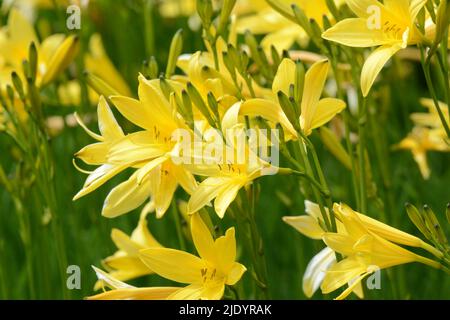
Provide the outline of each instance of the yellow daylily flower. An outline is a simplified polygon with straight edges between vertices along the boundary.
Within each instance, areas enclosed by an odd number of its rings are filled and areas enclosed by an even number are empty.
[[[272,9],[268,4],[265,3],[258,8],[254,14],[244,16],[239,18],[237,24],[237,32],[242,33],[248,30],[255,34],[264,34],[266,35],[260,43],[266,53],[270,54],[271,46],[273,46],[280,52],[284,50],[288,50],[296,42],[302,45],[306,44],[309,38],[305,31],[299,26]],[[279,0],[276,4],[285,7],[285,12],[292,12],[290,5],[295,4],[301,9],[308,18],[313,19],[321,26],[323,22],[323,16],[332,17],[325,0],[318,0],[314,1],[304,0]],[[336,5],[339,6],[343,3],[343,0],[335,0]]]
[[[355,47],[379,47],[366,60],[363,67],[361,77],[361,87],[364,98],[368,95],[373,84],[378,75],[388,60],[400,50],[405,48],[409,45],[414,45],[421,41],[421,35],[415,24],[416,17],[424,6],[427,0],[396,0],[384,1],[384,4],[376,0],[345,0],[350,9],[357,15],[357,18],[349,18],[339,22],[334,26],[327,30],[322,34],[322,38],[348,46]]]
[[[327,77],[329,69],[329,60],[323,60],[314,63],[305,75],[303,94],[300,107],[301,113],[299,121],[302,129],[306,135],[310,135],[313,130],[327,123],[337,114],[343,110],[346,106],[345,102],[339,99],[331,98],[326,98],[320,99]],[[260,116],[274,123],[280,123],[283,127],[285,131],[293,137],[297,137],[297,133],[280,106],[276,101],[276,97],[279,91],[289,95],[289,87],[295,83],[295,72],[296,68],[295,64],[291,59],[284,58],[279,67],[272,86],[272,91],[273,95],[272,99],[251,99],[243,102],[238,111],[230,109],[228,114],[224,117],[227,127],[232,126],[239,121],[238,116]]]
[[[176,291],[168,297],[168,299],[183,300],[187,299],[194,300],[202,299],[215,300],[221,299],[224,293],[225,285],[234,285],[239,281],[246,269],[242,264],[236,262],[236,250],[235,231],[233,227],[226,231],[225,235],[214,240],[209,230],[198,213],[191,216],[191,231],[195,247],[200,257],[195,256],[186,252],[172,249],[160,248],[153,248],[141,250],[141,259],[153,271],[163,277],[173,281],[190,285]]]
[[[104,291],[105,292],[86,298],[89,300],[164,300],[181,288],[175,287],[149,287],[139,288],[132,286],[117,279],[105,272],[93,266],[93,268],[96,273],[99,283],[101,283],[103,287],[108,287],[112,290]]]
[[[345,233],[327,233],[323,236],[323,240],[327,245],[331,249],[342,254],[346,257],[334,265],[328,270],[321,285],[322,292],[325,294],[332,292],[344,285],[351,282],[351,285],[340,295],[335,299],[345,299],[351,292],[365,277],[378,270],[413,262],[419,262],[437,268],[441,267],[439,263],[411,252],[381,237],[367,228],[356,213],[350,210],[345,210],[345,214],[341,214],[340,218],[345,228]]]
[[[106,161],[109,148],[114,141],[122,139],[125,135],[116,120],[104,97],[100,97],[99,103],[97,108],[99,129],[100,129],[101,135],[96,134],[87,128],[87,127],[78,116],[76,116],[77,120],[82,128],[93,138],[98,141],[98,142],[85,147],[74,155],[89,165],[100,165],[97,169],[90,173],[82,189],[74,196],[73,200],[76,200],[89,193],[95,190],[112,177],[126,169],[126,166],[120,165],[107,164]]]
[[[308,264],[303,277],[302,284],[303,291],[308,298],[311,298],[320,286],[325,276],[327,270],[336,263],[336,257],[335,252],[331,249],[326,247],[315,255]],[[326,231],[321,227],[324,225],[319,206],[311,201],[305,200],[305,211],[308,215],[296,216],[287,216],[283,217],[283,221],[295,228],[299,232],[312,239],[321,240],[326,233]],[[353,290],[358,297],[363,298],[363,291],[361,285],[357,285]],[[342,232],[345,230],[344,227],[340,221],[336,221],[338,230]],[[325,208],[326,212],[328,214],[328,208]]]
[[[122,115],[130,121],[145,130],[122,136],[118,139],[107,145],[95,156],[101,156],[101,160],[91,164],[101,164],[100,168],[105,167],[110,169],[110,174],[101,176],[101,180],[97,178],[95,186],[86,187],[74,198],[76,199],[94,190],[118,173],[127,168],[133,168],[137,169],[127,181],[123,182],[110,191],[106,199],[102,211],[102,215],[111,218],[129,212],[142,204],[151,196],[154,203],[157,217],[161,218],[169,207],[177,186],[181,185],[188,193],[192,192],[196,186],[195,177],[182,166],[174,164],[171,159],[171,153],[176,146],[176,141],[172,141],[172,134],[179,128],[187,129],[184,124],[175,112],[173,107],[166,99],[159,88],[158,81],[149,81],[140,75],[138,92],[140,100],[136,100],[125,96],[111,96],[111,100]],[[81,151],[76,155],[87,163]]]
[[[446,139],[446,133],[439,129],[431,129],[424,127],[414,127],[411,133],[394,147],[397,149],[401,149],[410,150],[417,164],[424,179],[429,179],[431,172],[428,164],[427,153],[429,151],[450,152],[450,147],[448,139]]]
[[[262,176],[276,173],[277,168],[258,157],[250,149],[246,143],[242,151],[235,140],[231,140],[230,145],[226,145],[220,150],[224,153],[219,156],[210,164],[196,164],[188,165],[189,170],[194,174],[207,177],[198,186],[191,195],[188,204],[188,213],[191,214],[196,212],[214,200],[214,207],[215,211],[220,218],[223,218],[227,209],[237,196],[240,189],[249,185],[254,180]],[[228,159],[227,155],[234,154],[233,159]]]
[[[157,247],[162,247],[149,231],[146,218],[148,213],[154,210],[154,205],[150,201],[149,206],[142,211],[137,227],[133,231],[130,237],[124,233],[124,232],[118,229],[113,229],[111,233],[111,238],[119,250],[112,255],[106,258],[102,262],[103,266],[109,271],[108,274],[118,280],[125,281],[133,279],[153,273],[139,258],[139,251],[143,249]],[[102,282],[98,281],[95,286],[94,290],[97,290],[101,288]]]
[[[55,79],[72,61],[78,52],[79,42],[78,37],[73,35],[67,37],[61,34],[55,34],[48,37],[41,43],[39,42],[33,27],[19,11],[13,8],[10,12],[7,25],[0,30],[0,60],[2,60],[0,73],[2,79],[7,79],[13,70],[17,71],[21,74],[23,60],[28,59],[28,53],[30,45],[33,42],[36,46],[38,54],[38,60],[36,84],[39,86],[44,86]],[[2,81],[2,89],[11,81],[7,81]]]

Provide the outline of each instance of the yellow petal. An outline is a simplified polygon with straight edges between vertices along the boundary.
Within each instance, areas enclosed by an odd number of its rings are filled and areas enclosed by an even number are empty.
[[[277,72],[273,81],[272,90],[275,95],[280,91],[289,96],[289,86],[295,84],[295,78],[296,66],[295,62],[290,59],[287,58],[283,59],[278,68]]]
[[[383,46],[374,51],[367,59],[364,64],[362,71],[361,78],[361,86],[362,92],[365,98],[369,94],[370,90],[378,75],[384,66],[390,58],[402,48],[402,43],[395,43],[397,44]]]
[[[260,116],[270,121],[275,124],[280,123],[287,132],[294,136],[297,136],[297,133],[279,105],[273,101],[262,99],[251,99],[242,103],[239,110],[239,115],[243,116],[247,115],[253,117]]]
[[[283,221],[293,227],[298,231],[304,235],[312,239],[320,240],[325,232],[320,226],[317,219],[313,218],[314,217],[303,215],[305,216],[289,217],[283,217]]]
[[[60,45],[64,42],[65,36],[64,34],[54,34],[44,39],[40,47],[39,54],[39,58],[42,63],[47,64],[55,53]]]
[[[320,286],[325,276],[326,272],[336,261],[335,254],[333,250],[327,247],[326,247],[314,256],[308,264],[303,277],[303,291],[308,298],[311,298]]]
[[[236,284],[247,270],[247,268],[243,265],[239,263],[235,262],[232,267],[228,273],[226,280],[226,284],[231,286]]]
[[[103,137],[108,140],[113,140],[123,138],[124,134],[121,128],[117,122],[108,104],[107,103],[105,98],[101,95],[99,102],[97,110],[98,118],[98,122],[100,131]]]
[[[220,269],[224,274],[228,274],[235,265],[236,255],[236,247],[235,230],[233,226],[227,230],[224,236],[219,237],[215,242],[214,246],[217,257],[217,264]]]
[[[140,131],[128,135],[117,141],[112,144],[108,156],[108,161],[111,163],[134,163],[153,159],[161,156],[165,154],[165,145],[160,143],[153,143],[153,135],[147,131]]]
[[[323,236],[323,240],[327,246],[331,248],[331,249],[344,255],[349,256],[355,253],[354,248],[355,240],[351,237],[348,235],[333,233],[325,233]]]
[[[33,42],[37,45],[39,44],[37,37],[32,24],[24,17],[20,11],[13,7],[11,10],[8,20],[8,30],[11,40],[23,47],[27,50],[29,45]]]
[[[109,274],[94,266],[91,266],[94,270],[99,281],[102,281],[104,286],[105,285],[109,287],[109,288],[116,289],[134,288],[134,287],[116,279],[110,276]]]
[[[240,189],[244,186],[246,182],[239,178],[240,179],[231,179],[228,185],[224,185],[224,186],[217,196],[214,202],[214,207],[217,214],[220,218],[223,218],[228,207],[233,202],[237,195]]]
[[[90,165],[101,165],[107,162],[107,155],[109,151],[109,147],[107,143],[101,142],[88,145],[76,153],[75,156],[80,159],[86,163]]]
[[[95,190],[98,188],[110,179],[122,171],[129,167],[126,165],[121,165],[115,166],[107,164],[101,166],[92,172],[88,177],[82,190],[81,190],[75,195],[73,199],[74,201]]]
[[[341,21],[332,27],[326,30],[322,35],[324,39],[342,44],[346,46],[357,47],[374,47],[376,46],[392,44],[402,39],[400,34],[400,39],[392,33],[384,33],[382,29],[373,28],[369,28],[367,19],[361,18],[350,18]]]
[[[151,287],[149,288],[137,288],[119,289],[107,291],[103,293],[97,295],[91,296],[86,299],[91,300],[161,300],[165,299],[181,288],[175,287]]]
[[[361,281],[368,275],[367,273],[363,273],[362,275],[355,279],[352,279],[352,284],[342,292],[339,296],[334,299],[337,300],[342,300],[346,298],[349,294],[357,288],[357,286],[361,286]]]
[[[326,294],[338,289],[339,288],[355,279],[366,271],[366,267],[354,258],[347,258],[335,264],[329,268],[321,285],[321,289],[324,294]]]
[[[150,120],[152,117],[152,112],[147,108],[138,100],[124,96],[111,96],[110,99],[122,115],[131,122],[140,127],[144,129],[154,130],[154,123]]]
[[[193,241],[195,246],[198,253],[201,258],[215,264],[217,259],[216,258],[217,253],[215,249],[214,240],[209,230],[198,213],[196,213],[191,216],[191,232]]]
[[[170,135],[176,128],[177,130],[177,125],[172,115],[172,108],[168,100],[164,96],[159,88],[156,88],[156,86],[147,80],[144,76],[140,75],[139,78],[139,83],[138,92],[139,98],[143,106],[148,112],[153,123],[157,124],[158,129],[159,129]]]
[[[178,185],[176,176],[170,171],[170,167],[163,164],[161,170],[156,169],[151,172],[150,177],[152,184],[152,194],[157,218],[161,218],[165,213],[169,207],[172,201],[175,192]]]
[[[222,177],[209,177],[202,182],[194,192],[191,197],[188,203],[188,214],[194,213],[198,211],[206,205],[219,194],[224,187],[224,184],[228,183],[229,179]]]
[[[79,40],[78,36],[71,35],[65,39],[51,58],[48,64],[47,69],[41,80],[39,85],[43,86],[54,80],[73,60],[78,53],[79,45]]]
[[[111,190],[104,202],[102,210],[102,216],[113,218],[129,212],[135,209],[144,203],[150,197],[150,183],[149,179],[145,179],[138,184],[137,177],[138,169],[127,181],[123,182]]]
[[[305,132],[309,132],[320,98],[327,78],[329,67],[329,60],[323,60],[313,64],[311,68],[306,72],[304,89],[302,102],[301,103],[301,124],[302,128]]]
[[[311,125],[311,130],[322,126],[327,123],[339,113],[346,107],[346,103],[342,100],[333,98],[324,98],[319,101],[317,108],[312,120]]]
[[[202,274],[201,270],[206,267],[205,262],[201,259],[195,256],[185,252],[173,249],[159,248],[152,248],[148,249],[140,250],[140,258],[151,270],[165,278],[176,282],[189,284],[194,283],[202,283]]]
[[[86,69],[96,75],[102,79],[107,79],[107,83],[116,91],[120,94],[126,96],[130,96],[131,94],[130,90],[127,84],[121,75],[114,66],[108,57],[104,49],[101,37],[98,33],[92,35],[89,41],[89,53],[85,55],[84,61]]]

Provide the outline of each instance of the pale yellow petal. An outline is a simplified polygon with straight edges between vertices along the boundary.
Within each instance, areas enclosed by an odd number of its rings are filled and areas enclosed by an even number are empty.
[[[107,164],[101,166],[92,172],[88,177],[84,185],[82,190],[81,190],[75,195],[73,199],[74,201],[95,190],[101,186],[110,179],[127,168],[129,165],[121,165],[115,166]]]
[[[140,252],[140,258],[151,270],[165,278],[176,282],[189,284],[194,283],[202,283],[202,274],[201,270],[206,267],[205,262],[201,259],[195,256],[185,252],[173,249],[159,248],[148,248],[150,249],[145,249]]]
[[[306,132],[310,131],[312,122],[317,109],[317,105],[319,101],[327,78],[329,67],[329,60],[323,60],[313,64],[311,68],[306,72],[305,78],[305,82],[302,101],[301,104],[301,117],[300,117],[302,129]]]
[[[312,120],[311,125],[311,130],[322,126],[327,123],[339,113],[346,107],[346,103],[342,100],[333,98],[325,98],[321,99],[317,105],[317,108]]]
[[[102,216],[109,218],[113,218],[129,212],[135,209],[144,203],[149,198],[151,190],[150,189],[150,183],[149,179],[145,179],[138,183],[137,178],[138,171],[127,180],[123,182],[111,190],[104,202],[102,210]]]
[[[210,262],[214,264],[217,262],[216,256],[218,252],[216,252],[215,247],[214,240],[208,228],[203,221],[201,217],[197,212],[191,216],[190,224],[191,222],[191,233],[194,244],[196,249],[198,253],[201,258]]]
[[[287,58],[283,59],[278,68],[277,72],[273,81],[272,90],[275,95],[281,90],[285,95],[289,96],[289,91],[290,85],[294,85],[295,83],[296,63],[290,59]]]
[[[390,58],[402,48],[401,42],[396,44],[383,46],[374,51],[367,59],[364,64],[362,71],[361,78],[361,87],[364,98],[369,94],[370,90],[378,75],[384,66]]]
[[[303,277],[303,291],[308,298],[311,298],[320,286],[325,276],[326,272],[336,261],[335,254],[333,250],[327,247],[326,247],[314,256],[308,264]]]
[[[226,281],[227,286],[228,285],[234,285],[241,279],[243,275],[247,270],[247,268],[243,265],[239,263],[236,262],[228,273]]]
[[[217,214],[220,218],[223,218],[228,207],[233,202],[237,195],[240,189],[244,186],[246,182],[239,178],[237,179],[231,179],[228,183],[228,185],[224,185],[222,189],[217,196],[214,202],[214,207]]]
[[[326,30],[322,35],[323,38],[327,40],[336,42],[346,46],[357,47],[374,47],[376,46],[392,44],[402,39],[400,34],[400,38],[391,33],[384,33],[382,29],[370,28],[366,19],[360,18],[350,18],[341,21],[332,27]]]
[[[79,40],[78,36],[71,35],[66,38],[53,55],[48,63],[47,68],[38,86],[43,86],[54,80],[58,75],[66,69],[76,56],[78,52],[79,46]]]
[[[115,118],[108,104],[107,103],[105,98],[102,95],[99,100],[98,109],[97,107],[98,120],[99,128],[102,135],[105,139],[111,141],[122,138],[124,134],[121,128]]]
[[[89,300],[163,300],[168,298],[172,294],[181,288],[175,287],[150,287],[148,288],[139,288],[119,289],[107,291],[87,298]]]
[[[305,216],[289,217],[283,217],[283,221],[293,227],[299,232],[308,237],[312,239],[320,240],[325,232],[320,226],[317,219],[313,218],[314,217],[303,215]]]

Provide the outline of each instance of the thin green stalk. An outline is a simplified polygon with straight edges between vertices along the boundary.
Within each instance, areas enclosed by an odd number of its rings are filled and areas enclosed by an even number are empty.
[[[318,184],[319,185],[314,188],[312,188],[315,199],[318,204],[327,230],[332,230],[331,222],[330,221],[323,204],[322,198],[319,192],[321,190],[323,190],[321,194],[327,194],[326,191],[322,189],[322,185]],[[305,168],[307,176],[312,177],[313,177],[313,172],[312,167],[305,149],[304,146],[302,138],[299,138],[298,141],[300,152],[302,157],[305,164]],[[315,179],[313,179],[309,182],[315,181]]]
[[[421,46],[421,62],[425,77],[428,88],[430,90],[430,94],[432,98],[437,112],[444,128],[448,137],[450,138],[450,129],[446,119],[440,107],[439,102],[432,80],[430,72],[431,58],[432,57],[428,56],[425,62],[425,57],[424,50]]]
[[[367,213],[367,186],[365,158],[366,146],[366,106],[367,102],[366,98],[363,98],[360,105],[359,112],[359,119],[358,123],[359,133],[359,141],[358,145],[359,155],[359,176],[360,198],[360,206],[359,208],[360,212]]]
[[[177,235],[179,241],[180,249],[184,251],[186,251],[186,244],[182,230],[181,226],[180,215],[177,209],[177,205],[175,199],[175,197],[172,201],[172,204],[171,209],[172,213],[175,223]]]
[[[154,21],[153,17],[154,5],[154,0],[146,0],[144,4],[144,9],[143,16],[144,14],[145,34],[145,45],[146,53],[147,57],[150,57],[154,55],[155,51],[155,44]]]
[[[241,192],[239,193],[242,206],[240,212],[236,213],[236,217],[238,222],[243,228],[247,230],[246,234],[248,238],[247,245],[252,261],[254,272],[253,277],[257,286],[261,289],[257,291],[256,297],[259,299],[269,299],[269,294],[267,282],[267,268],[264,251],[262,238],[260,236],[256,222],[256,217],[254,207],[255,202],[251,199],[248,199],[248,195]],[[255,186],[251,186],[252,189]]]

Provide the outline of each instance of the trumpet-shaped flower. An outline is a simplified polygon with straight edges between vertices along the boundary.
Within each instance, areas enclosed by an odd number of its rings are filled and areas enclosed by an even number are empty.
[[[3,80],[9,79],[12,71],[21,71],[23,60],[28,59],[29,48],[32,42],[36,45],[38,56],[36,83],[39,86],[44,86],[54,80],[72,61],[77,53],[79,45],[79,41],[77,37],[73,35],[67,37],[62,34],[55,34],[48,37],[41,43],[39,42],[33,27],[19,11],[12,9],[9,16],[7,25],[0,30],[0,78]],[[2,88],[10,82],[9,81],[2,81]]]
[[[376,0],[345,0],[350,9],[359,17],[345,19],[324,32],[322,38],[348,46],[355,47],[379,47],[366,60],[363,67],[361,77],[361,88],[364,96],[368,95],[372,86],[378,75],[388,60],[400,50],[420,42],[422,36],[415,24],[416,17],[424,6],[427,0],[396,0],[384,1],[384,4]]]
[[[128,180],[120,184],[109,193],[103,206],[102,215],[109,217],[115,217],[133,210],[142,204],[151,196],[155,206],[157,217],[162,217],[170,205],[174,193],[179,183],[190,194],[197,185],[193,175],[182,167],[173,163],[171,159],[171,153],[177,142],[172,140],[172,134],[179,128],[184,126],[183,122],[179,119],[172,106],[165,98],[158,87],[158,81],[151,82],[140,76],[139,94],[140,100],[137,100],[123,96],[114,96],[110,98],[120,112],[129,120],[145,130],[123,136],[107,146],[106,150],[102,149],[100,153],[104,162],[100,167],[112,168],[108,175],[102,175],[100,179],[95,179],[95,186],[91,186],[93,179],[89,179],[91,183],[76,195],[75,200],[94,190],[118,173],[128,168],[137,168]]]
[[[302,285],[303,291],[308,298],[311,298],[318,289],[319,289],[322,282],[328,269],[332,267],[336,262],[336,255],[334,251],[328,247],[325,247],[311,259],[307,266],[303,276]],[[308,215],[296,216],[289,216],[283,217],[283,221],[295,228],[298,231],[309,238],[317,240],[321,240],[326,232],[322,227],[324,225],[319,206],[311,201],[305,200],[305,210]],[[359,285],[354,288],[354,292],[361,298],[363,297],[363,293],[361,285]],[[343,226],[341,222],[337,220],[337,226],[338,230],[343,230]],[[327,207],[325,212],[329,215]]]
[[[197,175],[206,177],[193,192],[188,203],[188,213],[191,214],[196,212],[214,200],[214,207],[217,214],[220,218],[223,218],[228,207],[235,199],[240,189],[249,185],[256,179],[262,176],[275,174],[278,169],[257,156],[249,146],[248,142],[244,139],[238,140],[244,132],[238,125],[237,127],[226,130],[229,135],[227,139],[228,145],[222,144],[219,147],[221,154],[213,156],[211,163],[195,164],[189,166],[189,170]]]
[[[261,45],[266,52],[269,53],[272,46],[281,51],[290,49],[294,43],[306,44],[309,38],[305,31],[299,26],[276,12],[266,4],[260,6],[255,13],[245,16],[239,18],[237,24],[237,32],[242,33],[248,30],[255,34],[266,34],[261,43]],[[278,0],[277,5],[285,7],[285,12],[291,12],[290,5],[295,4],[301,9],[308,18],[313,19],[322,27],[323,16],[332,17],[325,0],[318,0],[314,1],[304,0]],[[343,0],[335,0],[337,6],[343,3]]]
[[[446,133],[439,129],[431,129],[424,127],[414,127],[411,133],[394,147],[397,149],[401,149],[410,150],[414,159],[417,164],[424,179],[429,179],[431,172],[428,164],[427,153],[429,151],[450,152],[450,147],[446,138]]]
[[[192,300],[204,299],[213,300],[221,299],[224,293],[225,285],[234,285],[239,281],[246,269],[242,264],[236,262],[236,245],[234,228],[228,229],[225,235],[214,240],[209,230],[198,213],[191,216],[191,231],[193,240],[198,253],[200,257],[178,250],[162,248],[153,248],[141,250],[141,259],[151,270],[163,277],[176,282],[188,284],[188,286],[180,289],[170,295],[169,299],[183,300],[187,299]]]
[[[324,242],[333,250],[342,254],[346,257],[334,265],[328,270],[321,285],[322,292],[326,294],[335,290],[348,283],[352,284],[336,299],[345,299],[351,292],[365,277],[378,270],[413,262],[418,262],[426,264],[433,267],[439,268],[439,263],[411,252],[389,241],[368,229],[358,215],[352,210],[348,208],[344,208],[340,213],[339,217],[345,228],[345,232],[331,233],[326,233],[323,237]],[[337,205],[334,206],[339,209]]]
[[[313,64],[310,69],[306,72],[300,105],[301,114],[299,120],[301,128],[306,135],[310,135],[313,130],[325,124],[345,108],[345,102],[339,99],[331,98],[325,98],[321,99],[322,93],[327,77],[329,69],[329,60],[322,60]],[[281,63],[279,67],[272,86],[272,91],[273,95],[272,99],[251,99],[246,101],[241,104],[239,110],[229,110],[229,112],[224,118],[225,125],[229,128],[239,121],[239,116],[260,116],[274,123],[280,123],[283,127],[285,131],[295,138],[298,134],[281,107],[276,101],[276,97],[280,91],[289,96],[290,86],[295,84],[296,65],[292,60],[285,58]]]

